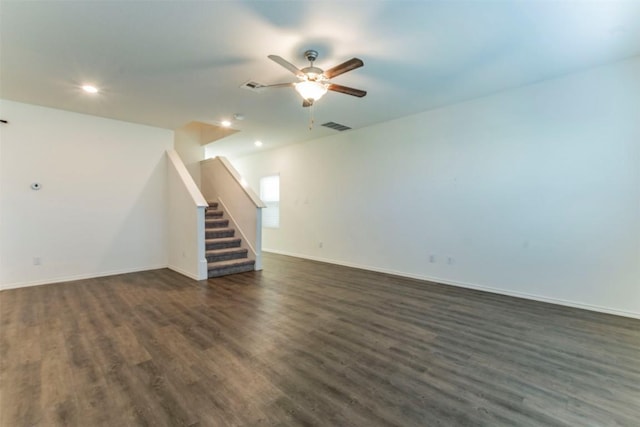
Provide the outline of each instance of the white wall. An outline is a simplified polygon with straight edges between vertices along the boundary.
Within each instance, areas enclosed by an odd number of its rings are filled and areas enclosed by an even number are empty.
[[[180,157],[182,161],[198,187],[200,186],[200,161],[204,160],[205,156],[205,148],[201,143],[202,135],[201,126],[197,123],[191,123],[175,130],[174,141],[174,148]]]
[[[242,175],[256,188],[260,177],[279,172],[281,181],[281,229],[263,231],[263,247],[267,250],[443,282],[640,317],[640,57],[623,62],[354,131],[232,160]]]
[[[0,287],[5,288],[163,267],[167,266],[166,174],[165,151],[173,145],[172,131],[2,100],[0,106],[1,117],[11,122],[0,129]],[[43,184],[40,192],[29,189],[33,181]],[[41,257],[41,266],[33,265],[33,257]]]

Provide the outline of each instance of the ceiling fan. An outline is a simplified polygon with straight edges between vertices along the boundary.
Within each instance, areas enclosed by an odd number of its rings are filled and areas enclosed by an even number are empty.
[[[358,97],[364,97],[368,92],[340,85],[331,82],[330,79],[352,70],[364,66],[363,61],[357,58],[353,58],[343,63],[333,67],[325,71],[314,66],[314,62],[318,56],[318,52],[314,50],[308,50],[304,52],[304,56],[311,64],[307,67],[300,69],[288,61],[277,55],[269,55],[268,57],[272,60],[288,70],[298,77],[299,81],[297,82],[268,85],[261,85],[260,88],[286,87],[293,87],[303,97],[303,107],[310,107],[328,91],[334,91]]]

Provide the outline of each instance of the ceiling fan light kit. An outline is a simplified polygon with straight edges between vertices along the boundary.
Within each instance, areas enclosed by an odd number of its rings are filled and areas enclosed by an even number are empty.
[[[320,99],[328,90],[327,85],[317,81],[306,80],[294,84],[296,91],[301,95],[304,100],[310,101],[316,101]]]

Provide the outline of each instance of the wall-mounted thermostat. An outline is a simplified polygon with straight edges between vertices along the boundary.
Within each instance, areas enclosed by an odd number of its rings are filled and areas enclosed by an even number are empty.
[[[31,189],[34,190],[40,190],[42,186],[41,184],[36,182],[37,183],[32,183],[31,185]]]

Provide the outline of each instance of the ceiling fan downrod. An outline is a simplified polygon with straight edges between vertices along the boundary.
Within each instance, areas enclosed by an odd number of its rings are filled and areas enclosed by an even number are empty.
[[[318,55],[318,52],[315,50],[306,50],[304,53],[304,57],[310,62],[312,67],[313,67],[313,62],[317,59]]]

